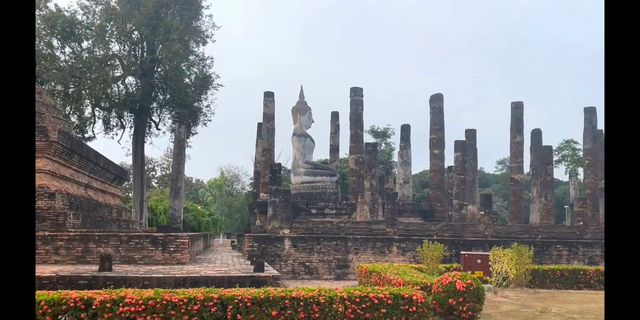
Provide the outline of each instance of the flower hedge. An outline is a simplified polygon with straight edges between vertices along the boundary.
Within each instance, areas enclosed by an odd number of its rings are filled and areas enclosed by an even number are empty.
[[[453,272],[445,274],[437,279],[432,286],[431,299],[431,304],[436,315],[446,319],[476,319],[481,311],[484,303],[485,297],[484,289],[480,281],[476,276],[470,274],[459,272]]]
[[[530,271],[530,280],[526,287],[532,288],[545,289],[587,290],[604,290],[604,267],[581,266],[563,265],[534,265]]]
[[[390,287],[403,287],[407,286],[428,292],[431,290],[431,286],[438,276],[426,275],[424,266],[419,264],[359,264],[356,269],[357,278],[359,286]],[[444,264],[440,266],[444,272],[455,271],[460,271],[461,268],[459,264]]]
[[[146,290],[132,289],[85,291],[36,291],[36,318],[44,320],[63,319],[180,319],[184,320],[211,319],[388,319],[430,319],[432,314],[428,298],[422,292],[407,288],[355,288],[345,289],[307,288],[284,289],[280,288],[246,289],[202,289],[166,290]]]

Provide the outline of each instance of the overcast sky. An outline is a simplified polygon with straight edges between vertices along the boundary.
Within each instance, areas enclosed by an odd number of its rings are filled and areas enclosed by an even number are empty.
[[[216,95],[216,113],[211,123],[192,139],[186,170],[187,175],[205,179],[216,177],[218,167],[233,164],[252,172],[256,125],[262,119],[262,95],[265,90],[275,91],[276,113],[276,159],[289,167],[291,160],[291,135],[293,128],[290,110],[297,100],[300,84],[304,85],[306,99],[313,111],[315,122],[309,132],[316,140],[315,159],[328,158],[330,111],[340,111],[340,154],[348,154],[349,124],[349,88],[356,85],[364,89],[364,126],[390,124],[397,131],[393,141],[398,144],[401,124],[410,123],[414,174],[428,168],[429,96],[439,92],[444,94],[446,141],[446,165],[453,165],[453,140],[464,139],[465,128],[477,128],[479,166],[492,173],[497,159],[509,156],[510,102],[524,100],[525,167],[528,172],[530,132],[534,128],[542,128],[544,144],[557,145],[564,137],[582,141],[583,107],[597,106],[599,128],[604,128],[604,16],[603,1],[582,0],[572,1],[532,0],[470,1],[260,0],[211,0],[214,19],[221,27],[208,51],[215,59],[215,70],[224,86]],[[131,140],[118,145],[114,140],[100,139],[89,144],[115,162],[132,161],[126,154]],[[158,156],[171,144],[168,137],[151,139],[147,145],[147,155]],[[560,169],[555,176],[565,179]]]

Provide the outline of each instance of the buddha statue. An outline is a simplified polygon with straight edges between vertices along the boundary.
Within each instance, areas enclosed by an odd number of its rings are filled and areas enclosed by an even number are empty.
[[[324,184],[328,183],[333,184],[337,179],[338,175],[336,170],[330,166],[313,161],[313,154],[315,146],[314,140],[307,131],[313,123],[313,119],[311,109],[305,100],[303,89],[301,85],[299,99],[296,104],[292,109],[292,115],[294,127],[292,138],[292,148],[293,158],[291,172],[291,182],[293,185],[312,184]]]

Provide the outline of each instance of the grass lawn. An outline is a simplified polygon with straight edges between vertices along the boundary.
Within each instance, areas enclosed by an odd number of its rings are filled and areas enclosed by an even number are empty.
[[[604,291],[549,290],[519,289],[496,289],[487,293],[484,307],[479,319],[488,320],[508,319],[513,320],[526,320],[541,319],[545,320],[566,319],[604,319]]]

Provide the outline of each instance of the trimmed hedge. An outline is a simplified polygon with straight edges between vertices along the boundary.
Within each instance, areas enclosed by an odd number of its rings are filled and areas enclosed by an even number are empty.
[[[424,291],[429,292],[437,276],[432,276],[425,273],[426,269],[422,264],[359,264],[356,269],[357,278],[359,286],[390,287],[402,287],[409,286]],[[455,271],[460,271],[462,267],[458,264],[444,264],[440,266],[444,272]]]
[[[561,265],[533,265],[530,271],[530,280],[526,287],[532,288],[543,289],[586,290],[604,290],[604,267],[583,266]]]
[[[89,291],[36,291],[36,318],[44,320],[57,319],[89,319],[270,319],[430,319],[433,313],[430,307],[429,298],[422,292],[407,288],[351,288],[347,289],[305,288],[286,289],[276,288],[250,289],[202,289],[164,290],[151,290],[129,289]]]

